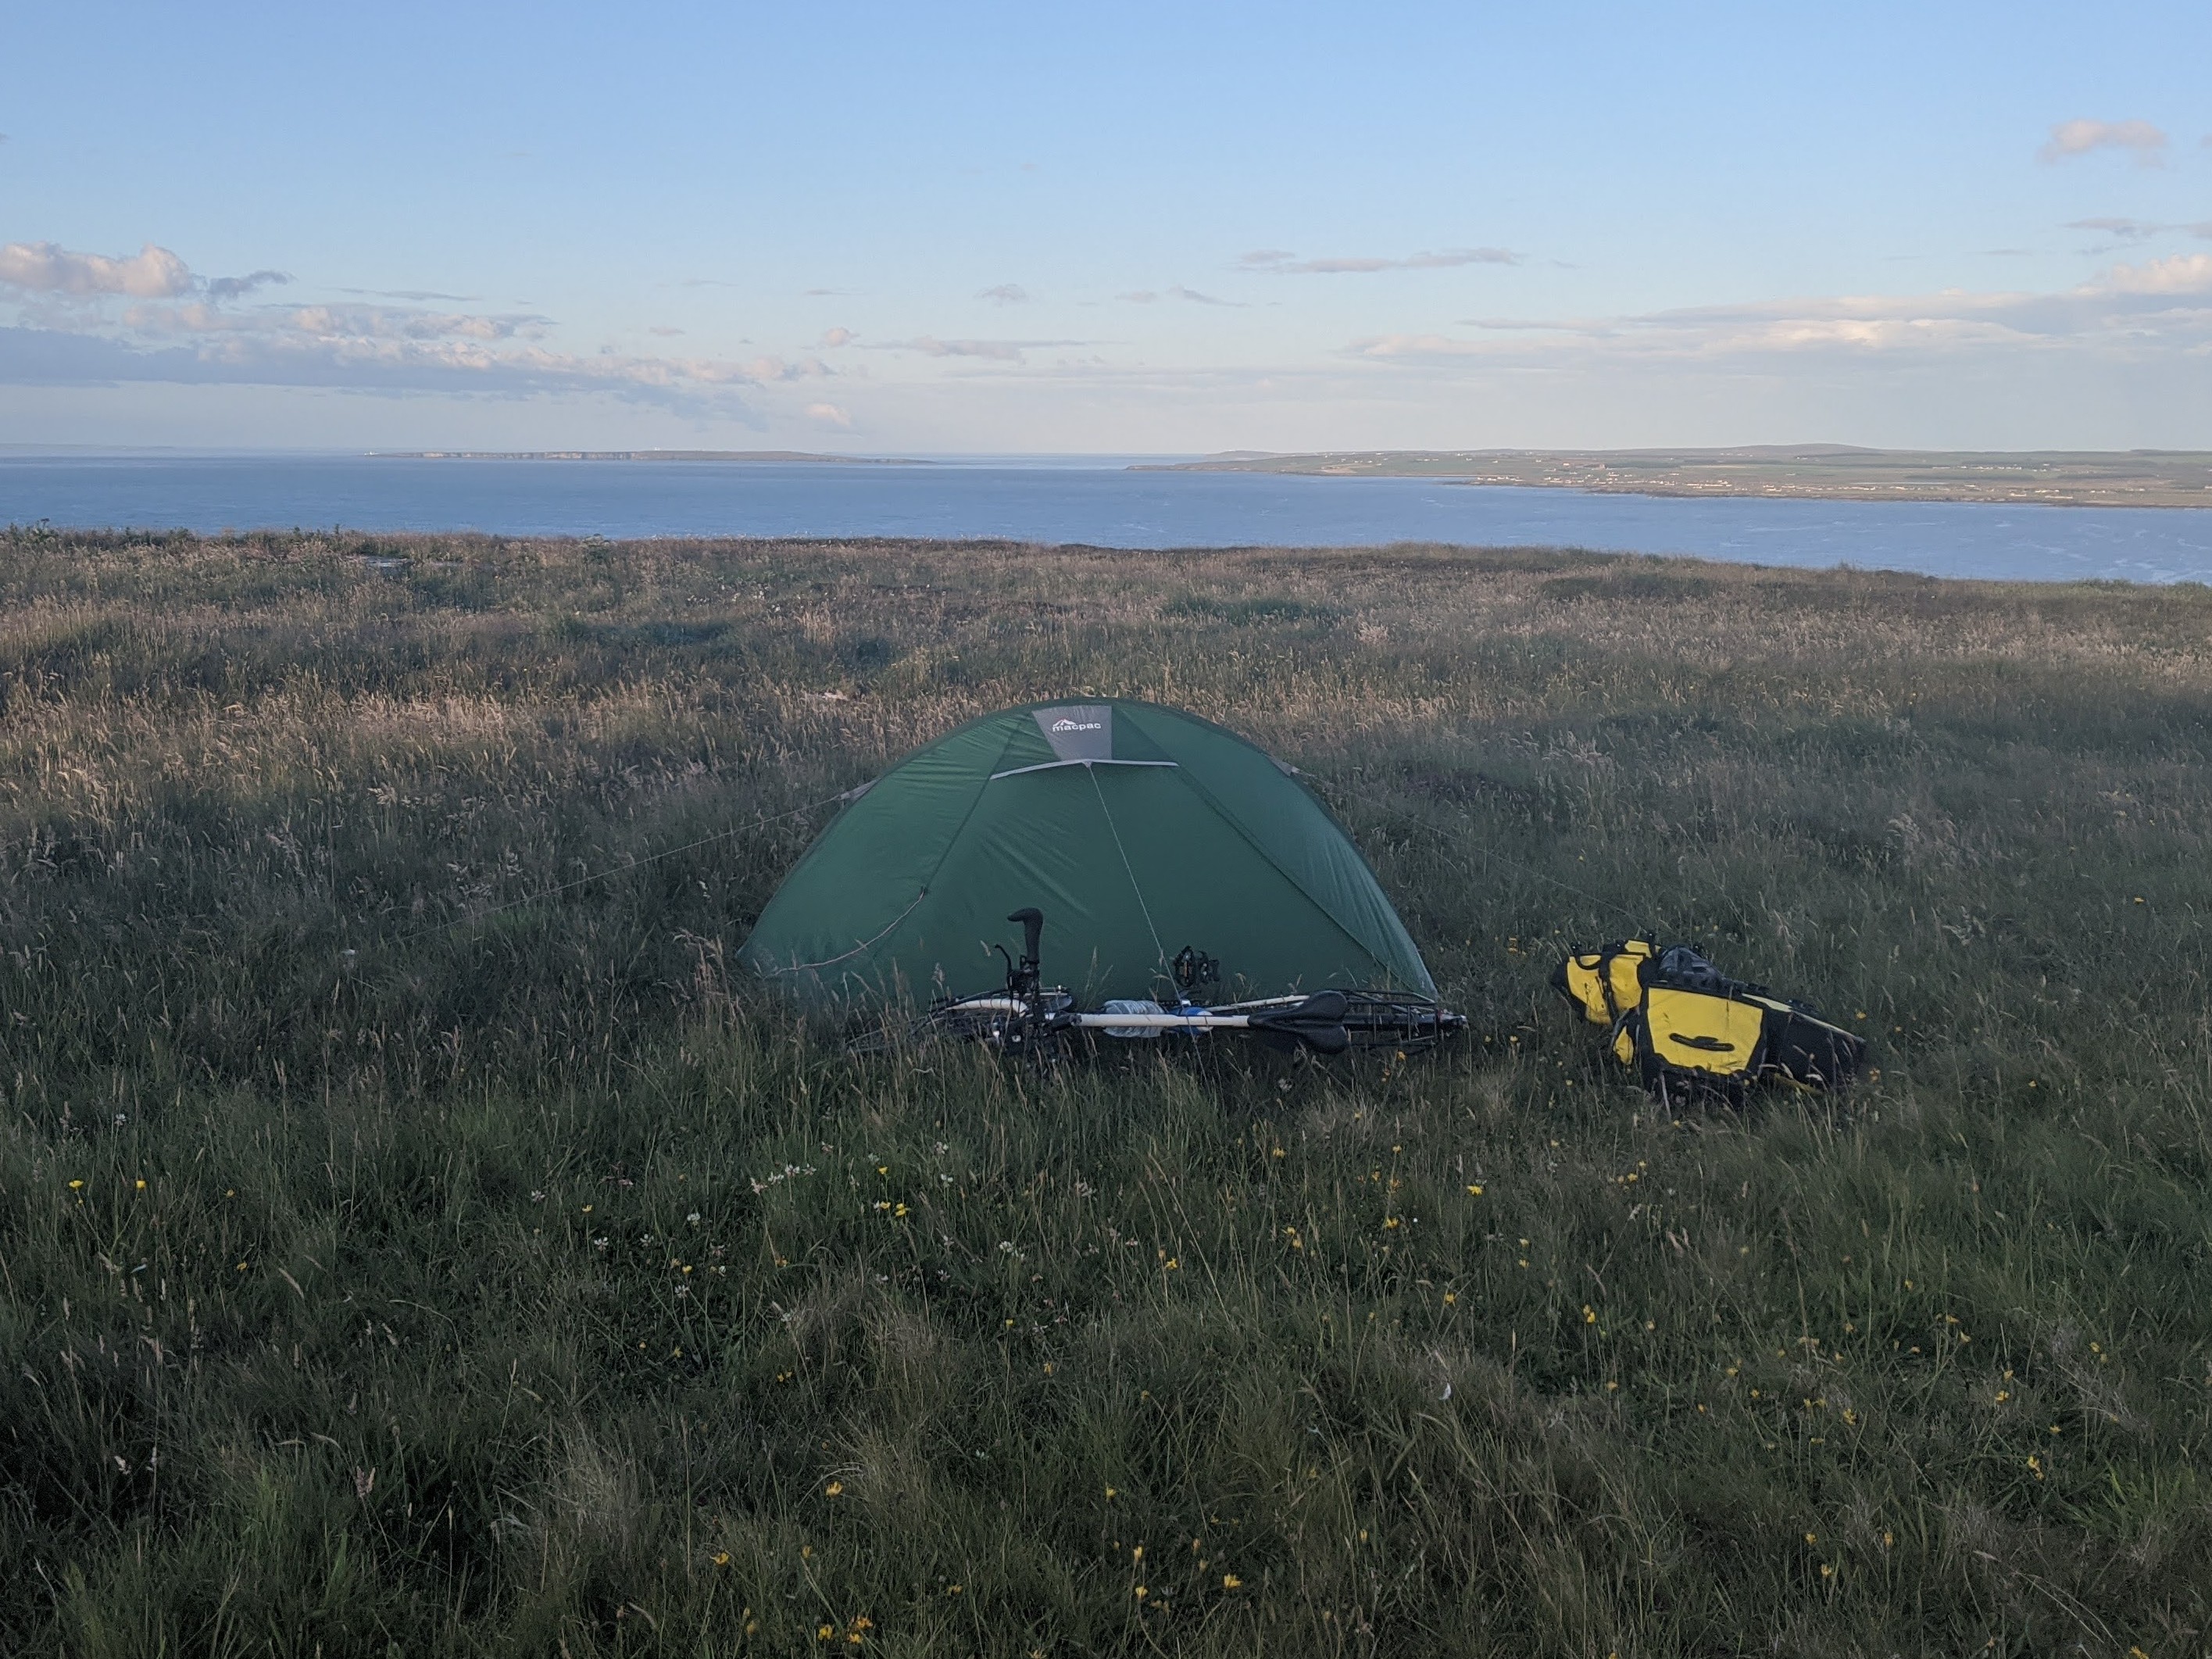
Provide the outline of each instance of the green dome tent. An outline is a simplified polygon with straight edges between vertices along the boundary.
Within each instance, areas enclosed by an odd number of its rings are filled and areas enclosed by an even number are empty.
[[[1103,999],[1176,999],[1171,965],[1185,948],[1217,963],[1220,994],[1244,998],[1359,986],[1434,996],[1434,985],[1419,952],[1361,855],[1328,811],[1279,763],[1231,732],[1184,713],[1139,702],[1038,703],[984,715],[913,753],[860,793],[816,841],[769,902],[742,951],[741,960],[809,999],[971,994],[1002,982],[1006,967],[990,947],[1017,943],[1008,913],[1031,906],[1043,912],[1045,971],[1089,1006]]]

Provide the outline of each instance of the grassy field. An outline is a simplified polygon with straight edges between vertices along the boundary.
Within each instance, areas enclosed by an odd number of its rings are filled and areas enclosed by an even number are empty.
[[[91,1655],[1127,1654],[2203,1654],[2212,1626],[2211,1140],[2212,591],[1981,586],[1521,550],[1126,554],[978,546],[91,537],[16,531],[0,550],[0,1652]],[[848,787],[968,714],[1079,690],[1188,705],[1295,761],[1354,830],[1472,1032],[1452,1051],[1410,1062],[1201,1072],[1130,1059],[1042,1080],[961,1051],[848,1060],[725,964],[825,809],[747,828]],[[1872,1034],[1874,1076],[1844,1100],[1772,1097],[1741,1113],[1655,1114],[1543,984],[1560,951],[1646,921]]]

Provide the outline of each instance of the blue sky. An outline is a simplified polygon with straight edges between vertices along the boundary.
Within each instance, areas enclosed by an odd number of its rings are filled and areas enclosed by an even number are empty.
[[[2212,9],[2199,4],[1865,6],[1024,5],[117,5],[11,8],[0,30],[0,443],[316,447],[706,447],[993,453],[1838,441],[1939,447],[2212,447]]]

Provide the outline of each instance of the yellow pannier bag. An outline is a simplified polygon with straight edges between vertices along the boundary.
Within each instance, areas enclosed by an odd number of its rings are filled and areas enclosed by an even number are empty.
[[[1703,1096],[1740,1099],[1753,1083],[1769,1079],[1813,1090],[1840,1089],[1855,1077],[1865,1054],[1864,1039],[1826,1020],[1803,1003],[1774,997],[1762,987],[1729,980],[1693,948],[1679,945],[1660,949],[1647,940],[1630,940],[1569,956],[1552,981],[1593,1023],[1608,1025],[1607,1048],[1619,1062],[1637,1071],[1644,1088],[1662,1100]]]
[[[1702,989],[1656,986],[1646,991],[1642,1021],[1643,1041],[1649,1053],[1667,1066],[1723,1079],[1754,1077],[1762,1059],[1761,1041],[1765,1031],[1766,1010],[1749,1001]]]
[[[1589,1023],[1610,1028],[1626,1013],[1639,1006],[1644,995],[1642,976],[1644,965],[1655,957],[1657,946],[1650,940],[1634,939],[1612,942],[1595,951],[1571,954],[1553,974],[1552,985],[1581,1009]]]

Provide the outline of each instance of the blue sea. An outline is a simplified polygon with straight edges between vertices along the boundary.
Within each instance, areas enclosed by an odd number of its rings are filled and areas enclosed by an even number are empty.
[[[634,537],[908,537],[998,538],[1133,549],[1260,544],[1370,545],[1410,541],[1462,544],[1566,546],[1802,567],[1857,566],[1938,575],[2024,580],[2212,582],[2212,509],[2116,508],[1619,495],[1547,489],[1474,487],[1425,479],[1327,478],[1133,470],[1130,458],[952,461],[908,465],[680,461],[430,459],[356,456],[99,455],[0,453],[0,522],[199,531],[294,526]]]

